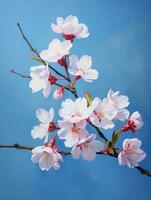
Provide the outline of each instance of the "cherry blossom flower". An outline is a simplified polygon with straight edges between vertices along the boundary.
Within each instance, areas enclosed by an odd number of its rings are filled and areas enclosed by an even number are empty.
[[[146,153],[141,149],[140,148],[141,144],[142,146],[142,142],[136,138],[130,139],[129,140],[128,138],[124,140],[123,145],[123,150],[119,153],[118,158],[119,164],[123,166],[123,165],[127,165],[129,168],[133,168],[138,166],[139,165],[138,163],[143,160],[146,156]]]
[[[44,96],[44,97],[48,97],[51,91],[51,84],[49,80],[49,77],[50,73],[47,66],[43,65],[39,65],[41,66],[31,67],[30,70],[30,75],[32,79],[29,84],[29,86],[32,90],[33,93],[37,92],[41,90],[44,90],[42,91]]]
[[[56,39],[55,39],[50,43],[49,44],[48,49],[44,50],[40,53],[40,57],[44,60],[48,62],[59,62],[59,60],[61,60],[63,56],[67,55],[71,52],[69,50],[71,49],[72,45],[71,41],[67,40],[66,40],[62,42],[60,40]]]
[[[117,111],[117,115],[115,119],[117,119],[121,121],[123,121],[128,118],[129,114],[129,111],[126,109],[125,108],[129,105],[130,101],[129,103],[129,99],[128,97],[123,95],[119,95],[120,92],[118,91],[115,92],[111,89],[110,89],[107,95],[108,99],[111,99],[114,103],[114,105],[118,112]]]
[[[80,140],[74,145],[71,152],[72,156],[74,159],[78,159],[80,156],[81,154],[84,160],[87,160],[91,161],[94,160],[96,157],[96,152],[99,152],[103,150],[105,146],[103,143],[97,140],[96,139],[96,135],[94,134],[92,134]]]
[[[31,134],[34,139],[38,138],[40,139],[45,138],[45,142],[49,141],[48,140],[48,136],[50,131],[51,132],[54,131],[56,128],[56,126],[54,122],[53,123],[54,113],[54,109],[52,108],[51,107],[49,111],[44,110],[46,109],[39,108],[36,112],[36,116],[38,119],[40,123],[38,126],[34,126],[31,132]]]
[[[59,125],[61,129],[58,131],[58,135],[60,139],[64,139],[65,141],[64,143],[66,147],[71,147],[75,145],[79,140],[79,139],[86,138],[84,137],[88,136],[88,132],[85,129],[85,128],[87,124],[88,123],[84,120],[81,121],[73,124],[73,123],[66,121],[58,121],[58,125]]]
[[[73,123],[77,123],[88,118],[92,113],[93,109],[92,107],[87,107],[87,101],[85,97],[82,98],[80,97],[78,98],[74,101],[70,99],[66,99],[66,100],[62,102],[61,107],[59,111],[59,116],[63,118],[63,120]]]
[[[90,119],[91,123],[98,127],[101,127],[105,129],[110,129],[114,127],[114,124],[112,120],[116,117],[117,113],[117,109],[114,106],[114,104],[112,100],[106,98],[102,100],[97,97],[92,101],[91,107],[95,110],[94,111],[90,117],[89,116],[89,121]]]
[[[57,33],[61,33],[63,36],[65,38],[72,41],[75,37],[80,39],[81,38],[85,38],[89,36],[88,29],[88,27],[84,24],[82,24],[78,22],[78,18],[75,16],[70,15],[64,19],[62,17],[58,17],[56,20],[56,24],[52,23],[51,26],[52,30]]]
[[[60,168],[60,163],[58,162],[63,161],[61,154],[56,151],[56,148],[49,147],[45,146],[39,146],[35,148],[32,151],[33,154],[31,158],[32,162],[37,163],[39,163],[39,168],[40,166],[41,170],[45,170],[47,171],[51,168],[52,168],[56,170]]]
[[[143,126],[143,121],[141,116],[139,112],[137,111],[133,113],[128,119],[128,120],[127,124],[124,125],[121,130],[121,131],[125,132],[124,131],[132,130],[130,131],[135,132]]]
[[[71,55],[69,58],[69,63],[70,69],[69,67],[69,72],[76,77],[82,77],[85,81],[89,82],[93,82],[91,81],[98,79],[98,71],[92,68],[92,61],[91,56],[86,55],[82,56],[79,60],[78,57],[75,55]]]
[[[60,87],[56,89],[53,95],[54,100],[55,99],[59,99],[63,97],[65,88],[64,87]]]

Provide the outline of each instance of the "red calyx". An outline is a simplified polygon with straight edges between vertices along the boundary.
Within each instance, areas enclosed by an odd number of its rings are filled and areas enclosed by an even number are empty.
[[[62,34],[63,36],[66,40],[70,40],[72,43],[73,41],[76,36],[72,34]]]
[[[51,84],[57,83],[56,82],[57,80],[58,79],[50,74],[48,78],[48,80],[50,83]]]
[[[55,144],[56,141],[54,137],[52,137],[49,142],[44,145],[47,147],[51,147],[51,148],[56,145]]]
[[[59,150],[57,146],[55,144],[56,140],[55,137],[52,137],[48,143],[44,145],[47,147],[48,147],[52,148],[54,152],[58,152]]]
[[[131,130],[134,134],[136,131],[136,126],[134,122],[135,121],[133,121],[129,119],[127,124],[124,125],[121,130],[123,132],[124,132]]]
[[[75,81],[79,80],[81,78],[80,74],[79,76],[74,76]]]
[[[67,67],[67,65],[66,61],[64,57],[62,57],[62,58],[58,60],[58,63],[62,66]]]
[[[56,128],[55,122],[50,122],[49,125],[48,131],[51,132],[55,130]]]

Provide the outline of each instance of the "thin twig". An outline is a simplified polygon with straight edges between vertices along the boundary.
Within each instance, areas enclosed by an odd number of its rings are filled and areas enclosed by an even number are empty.
[[[108,140],[101,131],[101,130],[89,121],[88,123],[93,127],[95,128],[101,138],[102,138],[106,141],[108,141]]]
[[[35,147],[29,146],[27,146],[21,145],[17,143],[9,145],[0,145],[0,148],[11,148],[22,149],[27,150],[31,150]]]
[[[20,24],[18,22],[17,25],[22,36],[22,37],[29,47],[31,51],[37,55],[37,56],[41,61],[44,65],[48,65],[47,64],[40,56],[38,52],[31,44],[25,35],[22,29]],[[57,74],[67,80],[68,80],[68,77],[67,77],[60,73],[60,72],[50,65],[47,66]]]
[[[29,75],[25,75],[21,73],[17,72],[13,69],[11,69],[11,72],[21,77],[22,78],[26,78],[31,79],[31,76]],[[59,87],[62,87],[71,92],[74,94],[74,90],[73,92],[68,86],[63,86],[62,84],[55,82],[57,83],[53,83],[53,85],[55,85]]]
[[[12,148],[19,149],[28,150],[32,150],[36,147],[30,146],[21,145],[17,143],[14,144],[6,145],[0,145],[0,148]],[[134,168],[135,169],[137,169],[140,173],[149,177],[151,177],[151,171],[143,168],[139,166]],[[65,151],[59,151],[59,153],[65,156],[70,155],[71,155],[71,152]],[[106,155],[116,158],[118,157],[118,155],[108,154]],[[95,153],[99,155],[104,155],[104,152],[102,151]]]
[[[25,75],[15,71],[14,69],[11,69],[11,72],[21,77],[22,78],[32,78],[28,75]]]

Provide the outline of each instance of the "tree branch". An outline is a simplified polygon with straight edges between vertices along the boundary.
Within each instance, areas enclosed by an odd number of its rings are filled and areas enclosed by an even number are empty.
[[[0,143],[0,148],[10,148],[19,149],[28,150],[32,150],[36,147],[30,146],[21,145],[17,143],[14,144],[5,145],[1,145]],[[137,169],[140,173],[149,177],[151,177],[151,171],[143,168],[139,166],[134,168],[135,169]],[[59,151],[59,153],[65,156],[70,155],[71,155],[71,152],[65,151]],[[103,151],[101,151],[99,152],[95,153],[98,155],[105,155]],[[117,156],[119,155],[107,154],[107,155],[115,158],[119,157]]]
[[[108,141],[108,140],[101,131],[101,130],[89,121],[88,123],[93,127],[95,128],[101,138],[102,138],[106,141]]]
[[[22,78],[26,78],[31,79],[31,76],[29,75],[25,75],[21,73],[17,72],[13,69],[11,69],[11,72],[21,77]],[[59,87],[64,87],[64,88],[72,93],[73,93],[74,96],[74,91],[69,88],[68,86],[63,86],[62,84],[55,82],[57,83],[53,83],[53,85],[55,85]]]
[[[25,35],[22,29],[20,24],[18,22],[17,25],[22,36],[22,37],[29,47],[32,52],[37,55],[37,56],[41,61],[44,65],[47,65],[47,64],[40,56],[38,52],[31,44]],[[57,74],[62,77],[68,81],[69,81],[68,77],[67,77],[60,73],[60,72],[50,65],[47,66]]]
[[[0,145],[0,148],[11,148],[22,149],[27,150],[31,150],[35,147],[29,146],[27,146],[21,145],[17,143],[9,145]]]

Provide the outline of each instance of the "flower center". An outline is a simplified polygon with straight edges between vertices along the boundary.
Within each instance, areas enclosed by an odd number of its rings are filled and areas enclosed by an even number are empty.
[[[100,120],[101,119],[104,117],[104,114],[101,112],[97,113],[97,114]]]
[[[78,128],[75,126],[74,125],[71,129],[72,133],[75,134],[78,132]]]

